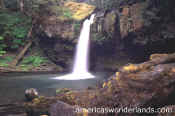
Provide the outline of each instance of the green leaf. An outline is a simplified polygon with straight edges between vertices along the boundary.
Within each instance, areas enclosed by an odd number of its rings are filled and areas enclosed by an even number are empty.
[[[8,46],[5,44],[0,44],[0,48],[6,48]]]
[[[0,36],[0,40],[4,40],[4,37],[2,36]]]
[[[40,66],[43,62],[47,62],[47,60],[45,60],[45,58],[38,56],[31,56],[24,58],[22,62],[24,64],[31,64],[35,67],[36,67]]]
[[[10,64],[5,63],[1,62],[3,63],[0,63],[0,66],[2,67],[6,67]]]
[[[13,43],[20,44],[22,43],[22,40],[18,39],[14,39],[13,42]]]
[[[13,49],[19,48],[19,45],[15,45],[17,44],[13,45],[10,47]]]
[[[0,51],[0,54],[5,54],[7,52],[5,51]]]

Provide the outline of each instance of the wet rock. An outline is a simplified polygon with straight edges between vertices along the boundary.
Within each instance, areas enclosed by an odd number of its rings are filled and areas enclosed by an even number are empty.
[[[159,112],[157,116],[174,116],[175,114],[175,106],[173,105],[169,106],[166,106],[160,109],[160,114]]]
[[[57,101],[57,103],[53,104],[50,109],[50,115],[53,116],[59,116],[57,115],[66,116],[76,116],[76,113],[74,107],[72,107],[72,106],[60,101]]]
[[[57,115],[66,116],[88,116],[89,115],[86,109],[82,108],[78,106],[72,106],[63,102],[59,101],[56,102],[56,103],[51,106],[49,112],[51,116],[59,116]]]
[[[35,98],[39,97],[38,91],[36,89],[32,88],[28,89],[27,90],[26,88],[25,93],[26,100],[30,101],[34,99]]]

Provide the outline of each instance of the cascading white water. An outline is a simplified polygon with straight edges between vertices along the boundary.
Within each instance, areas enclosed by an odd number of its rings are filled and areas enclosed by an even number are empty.
[[[92,14],[90,18],[91,19],[86,19],[83,24],[83,28],[82,28],[80,36],[78,42],[76,49],[75,62],[74,60],[73,72],[70,74],[63,76],[55,78],[55,79],[66,80],[76,80],[85,79],[94,78],[94,76],[88,72],[88,55],[89,45],[90,31],[90,27],[93,22],[95,15],[96,14]]]
[[[94,15],[92,15],[89,21],[88,19],[84,21],[83,27],[79,38],[78,44],[76,50],[76,54],[74,64],[75,62],[73,69],[73,73],[87,73],[88,71],[88,54],[89,40],[90,30],[90,26],[92,22],[91,20],[93,20]]]

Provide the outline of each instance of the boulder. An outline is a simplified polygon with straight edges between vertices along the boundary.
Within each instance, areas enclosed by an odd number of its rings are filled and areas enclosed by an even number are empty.
[[[25,92],[25,96],[27,101],[30,101],[34,99],[34,98],[38,98],[39,97],[38,92],[37,90],[33,88],[28,88],[30,89],[26,89]]]

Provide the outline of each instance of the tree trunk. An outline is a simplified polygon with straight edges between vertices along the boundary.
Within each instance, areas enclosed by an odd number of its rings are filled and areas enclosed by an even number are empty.
[[[6,8],[3,0],[0,0],[0,9],[5,9]]]
[[[18,0],[18,2],[20,9],[21,12],[24,12],[24,0]]]
[[[24,48],[19,54],[13,61],[11,64],[11,66],[16,66],[18,64],[19,60],[23,59],[22,58],[30,47],[31,47],[32,43],[32,42],[31,38],[27,44],[26,44]],[[30,38],[32,34],[33,23],[32,26],[29,32],[28,33],[27,38]]]
[[[30,47],[32,45],[32,41],[29,41],[25,46],[24,48],[19,54],[13,61],[11,65],[14,66],[16,66],[18,63],[21,58],[22,60],[22,58],[27,51]]]

